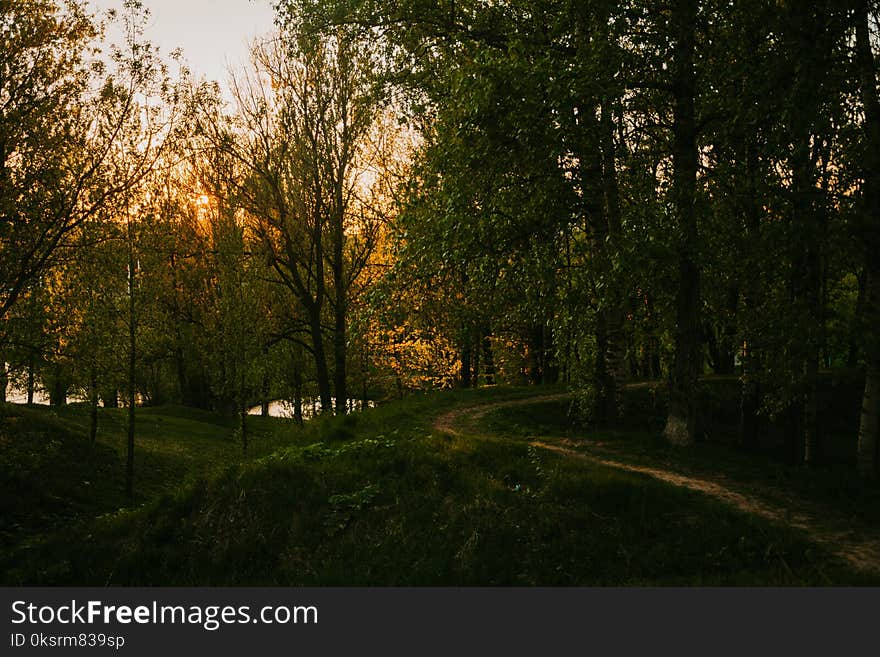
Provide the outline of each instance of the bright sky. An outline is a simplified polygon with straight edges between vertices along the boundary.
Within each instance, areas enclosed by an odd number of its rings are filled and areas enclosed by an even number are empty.
[[[180,47],[189,66],[195,76],[218,81],[225,90],[229,67],[235,68],[245,63],[248,57],[248,45],[254,38],[266,35],[273,29],[274,13],[270,6],[270,0],[143,0],[143,4],[151,11],[150,24],[146,36],[166,54]],[[121,9],[123,0],[89,0],[98,11],[112,8]]]

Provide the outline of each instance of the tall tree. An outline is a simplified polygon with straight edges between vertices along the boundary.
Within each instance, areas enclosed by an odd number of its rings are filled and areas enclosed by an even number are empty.
[[[673,49],[672,78],[673,121],[672,160],[673,165],[672,198],[676,221],[678,276],[676,301],[675,342],[674,360],[670,374],[669,410],[664,435],[671,444],[681,446],[692,444],[698,436],[698,413],[696,395],[696,381],[702,370],[700,271],[697,260],[698,225],[695,205],[698,167],[697,140],[695,52],[696,48],[697,4],[696,0],[673,0],[670,16],[670,26],[674,43]]]
[[[341,32],[335,36],[318,38],[278,36],[253,48],[255,69],[235,84],[238,112],[231,126],[222,126],[223,119],[215,113],[210,119],[209,136],[216,147],[228,150],[240,169],[237,195],[244,210],[250,214],[280,283],[297,298],[306,315],[310,340],[307,346],[313,355],[322,410],[329,413],[335,393],[337,413],[345,413],[347,399],[348,323],[350,295],[374,245],[374,219],[358,195],[369,189],[362,180],[369,166],[368,142],[377,117],[370,84],[371,56],[370,48]],[[329,332],[330,355],[328,359],[326,341]]]
[[[880,251],[880,102],[877,91],[876,62],[871,41],[870,19],[872,15],[867,0],[857,0],[855,10],[856,60],[858,66],[862,105],[864,114],[863,133],[864,144],[863,183],[864,220],[860,236],[864,241],[866,264],[865,320],[866,334],[866,375],[858,440],[858,467],[866,475],[876,477],[880,474],[880,387],[880,269],[877,255]]]

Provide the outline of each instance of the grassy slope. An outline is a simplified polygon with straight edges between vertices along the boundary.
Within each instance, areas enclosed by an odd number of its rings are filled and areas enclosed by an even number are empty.
[[[124,491],[124,471],[126,444],[126,415],[124,410],[102,410],[99,419],[99,435],[95,446],[89,446],[87,438],[89,418],[87,409],[74,406],[57,409],[11,406],[6,406],[0,419],[0,543],[0,551],[23,541],[34,541],[46,532],[55,531],[75,521],[115,511],[128,504]],[[137,416],[135,476],[136,505],[176,488],[193,475],[222,469],[241,459],[241,448],[233,439],[232,423],[216,415],[191,409],[169,407],[156,409],[139,409]],[[287,422],[254,417],[251,422],[255,433],[250,450],[253,456],[263,456],[288,443]]]
[[[235,585],[254,584],[316,585],[711,584],[845,584],[871,581],[848,571],[793,533],[743,515],[705,497],[641,477],[531,449],[525,441],[497,438],[492,431],[461,438],[438,435],[429,428],[435,414],[454,405],[532,394],[527,390],[489,390],[416,398],[353,417],[317,422],[291,436],[291,446],[258,460],[232,466],[178,488],[141,509],[106,516],[61,537],[51,537],[0,559],[3,583]],[[523,417],[533,423],[548,415],[523,409]],[[508,408],[503,418],[517,418]]]

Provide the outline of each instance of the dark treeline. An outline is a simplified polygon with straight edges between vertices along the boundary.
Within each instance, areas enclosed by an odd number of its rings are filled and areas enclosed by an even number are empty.
[[[633,379],[663,377],[668,383],[667,441],[688,446],[705,434],[697,381],[706,374],[740,377],[739,442],[755,447],[767,417],[784,427],[791,462],[820,462],[825,454],[823,371],[845,368],[866,374],[858,439],[858,467],[876,475],[878,424],[878,272],[880,123],[875,66],[877,5],[870,2],[706,2],[674,0],[670,3],[550,0],[379,3],[355,0],[330,2],[281,2],[287,25],[307,33],[343,31],[383,43],[387,76],[423,137],[399,219],[398,294],[415,315],[441,316],[460,357],[462,385],[495,378],[492,345],[524,343],[533,381],[563,379],[586,393],[593,423],[608,427],[618,419],[620,386]]]
[[[667,381],[665,438],[684,447],[704,438],[708,410],[699,393],[701,378],[713,374],[738,386],[738,441],[746,448],[759,446],[769,421],[784,428],[788,459],[798,464],[826,459],[827,373],[846,371],[863,392],[860,424],[853,424],[853,460],[866,475],[877,475],[880,423],[880,115],[874,57],[878,8],[870,2],[612,2],[604,0],[449,1],[287,0],[277,1],[278,32],[253,47],[251,67],[234,75],[229,106],[216,85],[195,82],[178,59],[163,59],[144,36],[148,15],[136,0],[126,0],[119,13],[97,20],[79,2],[0,2],[0,356],[0,389],[45,390],[56,405],[76,395],[92,408],[91,437],[98,431],[98,408],[125,405],[129,412],[129,469],[133,467],[136,405],[175,403],[238,414],[241,445],[247,450],[247,409],[290,398],[299,419],[312,398],[326,411],[345,413],[354,397],[363,401],[429,388],[507,383],[566,383],[580,393],[589,422],[603,429],[620,421],[622,386],[639,379]],[[108,20],[124,26],[125,43],[110,46],[101,41]]]

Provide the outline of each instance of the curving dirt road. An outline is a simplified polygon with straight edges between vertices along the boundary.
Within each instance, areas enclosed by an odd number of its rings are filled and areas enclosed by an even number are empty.
[[[842,517],[837,511],[794,497],[789,493],[748,484],[749,493],[743,489],[747,484],[738,484],[720,476],[691,476],[665,469],[630,464],[585,451],[590,448],[588,443],[579,443],[577,451],[563,444],[534,440],[530,444],[566,457],[644,475],[671,484],[706,494],[742,511],[760,517],[777,524],[791,527],[803,531],[809,539],[847,562],[860,571],[880,574],[880,533],[877,528]],[[457,436],[466,435],[467,426],[497,409],[570,398],[569,394],[552,394],[454,409],[438,416],[432,425],[435,430]],[[789,500],[785,507],[767,500],[770,496]],[[754,492],[764,489],[768,494],[763,496]]]
[[[490,412],[501,408],[567,399],[572,396],[568,393],[558,393],[560,394],[542,395],[512,400],[452,409],[438,416],[433,423],[433,428],[438,431],[457,436],[463,435],[465,429],[463,425],[480,419]]]

